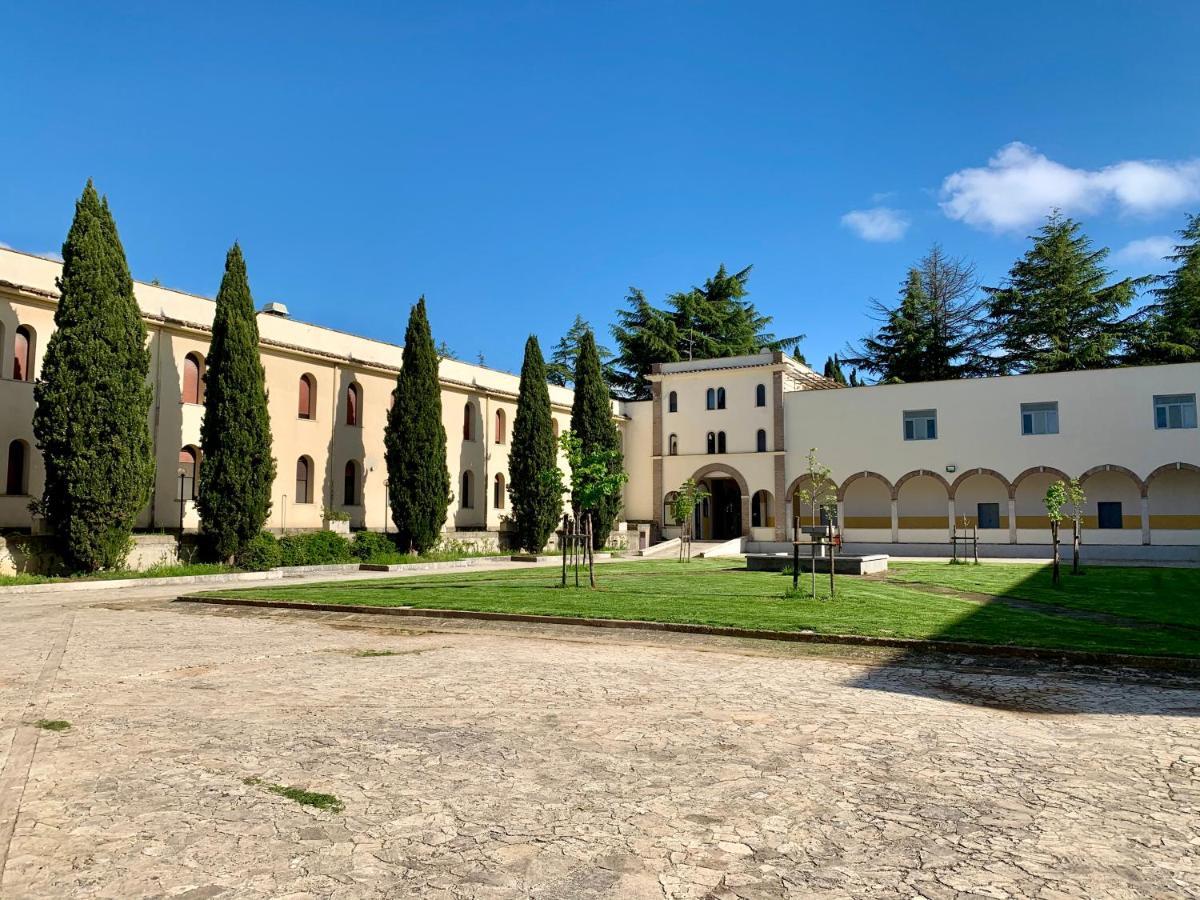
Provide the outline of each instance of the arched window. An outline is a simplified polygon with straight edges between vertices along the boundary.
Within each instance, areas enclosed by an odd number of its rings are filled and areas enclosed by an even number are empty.
[[[671,413],[676,413],[678,408],[678,401],[677,392],[671,391],[668,397],[668,411]]]
[[[767,452],[767,435],[765,429],[758,429],[756,436],[756,448],[757,452]]]
[[[361,504],[359,468],[357,461],[351,460],[346,463],[344,470],[343,506],[357,506]]]
[[[356,382],[351,384],[347,387],[346,396],[346,412],[345,425],[357,427],[361,426],[361,404],[362,394],[360,385]]]
[[[506,417],[503,409],[497,409],[495,416],[495,444],[504,444],[506,441]]]
[[[6,484],[6,495],[24,495],[28,493],[28,448],[24,441],[14,440],[9,445],[8,450]]]
[[[474,405],[469,401],[464,404],[463,435],[463,441],[474,441]]]
[[[298,418],[311,420],[315,418],[316,390],[315,380],[312,376],[306,373],[299,378],[298,404]]]
[[[312,503],[312,460],[306,456],[302,456],[297,460],[296,469],[296,482],[294,499],[296,504],[307,504]]]
[[[726,393],[725,388],[722,387],[717,389],[716,404],[717,409],[726,409]]]
[[[716,392],[712,387],[706,390],[706,410],[712,410],[716,409]]]
[[[751,527],[770,527],[774,525],[774,519],[772,507],[773,498],[767,490],[761,490],[752,495],[751,508]]]
[[[493,493],[493,507],[496,509],[504,509],[505,505],[505,479],[503,474],[497,473],[494,478]]]
[[[764,384],[759,384],[756,386],[755,397],[755,403],[756,407],[766,407],[766,388]]]
[[[716,436],[714,432],[708,432],[706,438],[706,449],[708,454],[716,454]]]
[[[679,524],[675,522],[675,514],[674,505],[678,496],[678,492],[674,491],[666,493],[663,502],[663,523],[668,525]]]
[[[19,381],[32,381],[34,335],[33,331],[28,325],[21,325],[16,328],[14,342],[14,355],[12,377]]]
[[[187,404],[202,404],[203,357],[198,352],[192,352],[185,356],[183,364],[183,372],[181,402]]]
[[[193,500],[197,498],[198,484],[198,474],[199,454],[195,447],[187,446],[180,449],[179,454],[179,474],[176,500]]]
[[[722,431],[717,433],[717,453],[722,454],[726,453],[726,433]]]
[[[668,439],[669,455],[677,455],[678,451],[677,438],[676,434],[671,434]]]
[[[460,507],[464,509],[470,509],[474,508],[473,490],[473,478],[471,470],[467,470],[462,473],[461,480],[461,484]]]

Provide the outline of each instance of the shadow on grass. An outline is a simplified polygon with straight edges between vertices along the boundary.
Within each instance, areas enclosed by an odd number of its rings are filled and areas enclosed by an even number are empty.
[[[1082,714],[1200,716],[1200,674],[1158,672],[1145,668],[1082,665],[1055,658],[1055,651],[1047,648],[1038,660],[907,651],[853,679],[852,686],[980,707],[1028,716]],[[918,589],[923,584],[952,585],[950,593],[977,602],[977,608],[931,637],[932,641],[977,642],[979,633],[1005,627],[1008,609],[1021,609],[1046,628],[1069,631],[1084,623],[1102,623],[1107,627],[1145,633],[1146,629],[1175,634],[1191,642],[1200,632],[1200,571],[1173,569],[1092,569],[1073,576],[1064,565],[1061,586],[1053,585],[1049,566],[1029,566],[1018,576],[1016,566],[950,566],[941,562],[903,568],[895,581]],[[1010,634],[1004,643],[1022,646],[1022,634]],[[1078,649],[1091,650],[1084,639]]]

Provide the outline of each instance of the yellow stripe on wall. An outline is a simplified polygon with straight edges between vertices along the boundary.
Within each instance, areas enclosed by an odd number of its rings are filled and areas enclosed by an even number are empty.
[[[888,516],[845,516],[845,528],[874,529],[890,529],[891,525],[891,518],[889,514]]]
[[[1150,525],[1152,529],[1165,530],[1200,530],[1200,515],[1163,515],[1150,515]]]
[[[903,529],[943,529],[948,528],[948,518],[945,516],[899,516],[899,527]]]

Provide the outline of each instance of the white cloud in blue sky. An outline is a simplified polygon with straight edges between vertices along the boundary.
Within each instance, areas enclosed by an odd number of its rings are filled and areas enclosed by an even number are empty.
[[[1115,261],[1130,264],[1160,264],[1164,258],[1175,252],[1176,239],[1168,235],[1157,235],[1131,241],[1114,253],[1113,257]]]
[[[887,207],[879,206],[873,208],[848,212],[842,216],[841,223],[855,232],[863,240],[875,242],[891,242],[899,240],[904,236],[910,224],[908,220],[900,211]]]
[[[1073,168],[1055,161],[1027,145],[1016,141],[1003,147],[984,167],[963,169],[949,175],[942,184],[940,209],[950,218],[980,228],[1002,231],[1028,228],[1056,208],[1070,215],[1095,213],[1103,207],[1114,204],[1121,213],[1156,214],[1200,199],[1200,158],[1181,161],[1143,160],[1120,161],[1097,170]]]

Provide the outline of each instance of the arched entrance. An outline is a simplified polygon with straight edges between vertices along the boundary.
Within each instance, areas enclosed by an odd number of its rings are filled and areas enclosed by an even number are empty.
[[[721,464],[711,464],[700,468],[693,476],[693,480],[710,494],[709,498],[699,505],[696,510],[693,531],[696,540],[730,540],[748,534],[750,511],[750,495],[744,478],[735,470]]]

